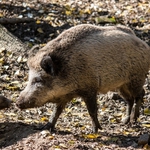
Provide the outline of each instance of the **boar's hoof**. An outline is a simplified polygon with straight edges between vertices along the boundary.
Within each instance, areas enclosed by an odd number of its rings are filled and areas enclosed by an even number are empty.
[[[130,122],[134,123],[137,122],[137,118],[138,120],[140,113],[139,115],[139,110],[136,110],[136,107],[134,105],[132,112],[130,116]]]
[[[122,121],[123,124],[126,124],[130,122],[130,116],[127,116],[123,118]]]
[[[99,125],[101,124],[97,125],[99,126],[93,127],[93,131],[92,129],[93,133],[97,133],[99,128],[101,131],[102,129],[103,128]]]
[[[49,122],[43,126],[40,127],[39,130],[49,130],[50,132],[54,131],[54,125],[51,125],[53,124]]]

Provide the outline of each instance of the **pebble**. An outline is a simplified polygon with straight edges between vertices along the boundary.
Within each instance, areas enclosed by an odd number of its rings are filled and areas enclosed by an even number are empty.
[[[141,134],[138,140],[138,145],[144,145],[148,143],[150,139],[150,135],[148,134],[143,134],[142,136]]]

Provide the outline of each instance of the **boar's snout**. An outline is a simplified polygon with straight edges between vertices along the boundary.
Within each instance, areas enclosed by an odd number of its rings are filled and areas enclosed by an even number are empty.
[[[19,97],[18,101],[16,103],[17,107],[21,109],[32,108],[36,105],[35,104],[36,99],[34,98],[30,99],[26,99],[22,97]]]

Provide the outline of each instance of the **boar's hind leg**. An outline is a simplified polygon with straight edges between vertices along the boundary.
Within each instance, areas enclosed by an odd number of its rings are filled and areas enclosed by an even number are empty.
[[[62,112],[66,104],[65,100],[63,103],[61,103],[55,104],[55,108],[51,117],[48,123],[39,129],[43,129],[41,130],[45,129],[44,130],[46,129],[52,131],[53,131],[57,120]]]
[[[93,126],[93,132],[96,133],[98,132],[98,129],[102,129],[102,128],[99,123],[97,116],[97,109],[98,111],[97,104],[97,92],[91,92],[90,90],[88,94],[86,91],[86,94],[82,95],[82,97],[84,100],[86,104],[87,108],[92,120]]]
[[[127,85],[123,85],[120,89],[120,92],[122,96],[123,96],[127,103],[126,115],[122,120],[123,123],[125,124],[129,122],[130,121],[130,117],[134,102],[134,98],[130,92],[128,86]]]
[[[136,121],[139,116],[139,109],[141,105],[143,99],[144,93],[145,93],[143,88],[142,87],[142,81],[141,84],[137,84],[138,83],[136,82],[132,82],[131,84],[125,85],[120,88],[120,91],[122,95],[125,99],[127,102],[127,106],[126,117],[122,120],[124,124],[128,123],[130,121],[134,121],[132,120]],[[136,83],[136,85],[134,84],[135,83]],[[134,103],[135,101],[135,105]],[[134,108],[133,106],[134,104]]]
[[[142,90],[136,98],[135,96],[135,105],[133,107],[131,115],[131,119],[129,120],[133,121],[136,121],[139,116],[139,110],[142,104],[144,95],[145,95],[145,92],[143,88]]]

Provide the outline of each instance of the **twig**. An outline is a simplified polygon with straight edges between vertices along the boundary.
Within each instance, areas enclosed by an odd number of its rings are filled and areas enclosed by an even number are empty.
[[[32,18],[0,18],[0,24],[11,24],[20,23],[24,23],[27,22],[25,23],[29,22],[33,22],[36,21]]]

